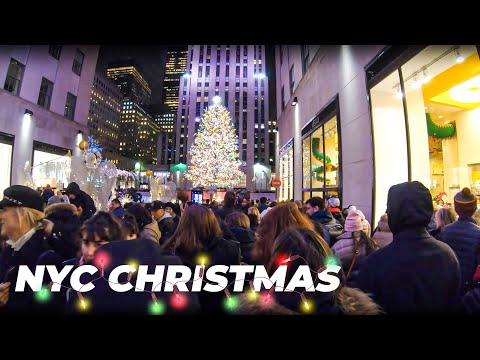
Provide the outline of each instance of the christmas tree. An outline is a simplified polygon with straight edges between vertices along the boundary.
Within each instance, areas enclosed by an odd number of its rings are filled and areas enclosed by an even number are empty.
[[[238,144],[238,138],[232,125],[230,115],[227,109],[215,98],[214,104],[209,106],[202,117],[200,126],[195,135],[195,139],[189,151],[190,159],[190,165],[184,176],[192,182],[194,187],[203,186],[207,186],[231,188],[240,183],[243,173],[239,168],[242,163],[239,159]]]

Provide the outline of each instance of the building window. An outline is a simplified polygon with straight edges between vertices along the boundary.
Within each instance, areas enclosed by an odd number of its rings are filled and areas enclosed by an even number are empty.
[[[290,95],[292,95],[293,94],[295,81],[294,74],[294,65],[292,65],[289,72],[289,76],[290,90]]]
[[[281,98],[282,112],[285,108],[285,97],[284,86],[282,86],[281,91]]]
[[[62,46],[60,45],[51,45],[50,44],[48,53],[54,57],[54,58],[58,60],[60,57],[61,52],[62,48]]]
[[[339,149],[338,124],[336,112],[337,111],[338,101],[334,101],[329,105],[302,130],[303,139],[302,142],[302,169],[303,201],[315,196],[319,196],[323,198],[330,196],[335,196],[339,197],[340,179]]]
[[[23,76],[25,66],[16,60],[11,58],[6,78],[4,86],[5,90],[10,92],[15,95],[19,95],[20,87]]]
[[[198,70],[198,78],[201,78],[203,75],[203,69],[201,65]]]
[[[478,87],[476,83],[478,76],[477,69],[480,63],[477,45],[431,45],[408,49],[400,46],[393,46],[388,49],[366,69],[368,79],[373,139],[374,163],[374,197],[372,221],[377,221],[384,212],[389,189],[392,185],[407,181],[420,180],[429,190],[432,198],[437,205],[450,207],[454,200],[454,195],[464,187],[469,187],[478,200],[480,193],[480,154],[474,150],[480,134],[479,121],[479,110]],[[462,64],[456,63],[458,53],[466,59]]]
[[[67,119],[74,120],[74,116],[76,103],[76,96],[68,92],[65,106],[65,110],[64,115]]]
[[[76,49],[76,51],[72,67],[72,70],[75,74],[80,75],[81,73],[82,68],[84,59],[84,55],[80,50]]]
[[[303,73],[305,73],[308,68],[309,64],[309,45],[302,45],[302,60],[303,58],[302,69]]]
[[[50,109],[50,105],[53,88],[53,82],[52,82],[47,79],[43,77],[42,78],[38,100],[37,104],[47,109]]]

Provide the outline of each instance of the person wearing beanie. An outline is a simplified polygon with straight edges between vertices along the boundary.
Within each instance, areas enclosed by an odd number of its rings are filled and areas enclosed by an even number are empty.
[[[385,247],[393,241],[393,235],[389,227],[388,222],[388,216],[387,214],[383,214],[380,218],[377,226],[372,237],[372,240],[376,242],[379,246],[381,248]]]
[[[337,237],[337,241],[333,244],[332,249],[335,254],[341,261],[341,263],[346,275],[347,282],[350,286],[355,287],[355,283],[359,268],[365,257],[369,255],[379,247],[368,237],[368,235],[363,231],[362,214],[359,210],[350,210],[345,220],[344,229],[345,232]]]
[[[413,181],[398,184],[391,186],[388,192],[387,207],[388,224],[393,234],[393,241],[387,246],[376,251],[366,258],[360,270],[358,278],[358,288],[372,295],[373,300],[381,306],[387,314],[440,314],[458,311],[460,282],[460,266],[453,250],[447,245],[431,237],[426,229],[429,223],[433,213],[432,197],[430,191],[421,182]]]
[[[343,216],[342,212],[340,208],[340,200],[336,197],[333,196],[328,199],[326,204],[327,210],[329,210],[333,217],[342,225],[344,225],[345,220]]]
[[[480,265],[480,228],[472,217],[476,210],[477,202],[475,195],[471,193],[470,188],[464,188],[454,196],[454,206],[455,210],[459,216],[457,221],[445,226],[438,236],[438,239],[444,242],[452,248],[456,255],[460,264],[462,281],[461,292],[462,296],[466,292],[471,285],[472,280],[475,269]]]
[[[357,206],[352,205],[347,209],[349,209],[348,211],[352,210],[353,211],[358,211],[360,215],[362,223],[362,228],[365,233],[370,237],[371,235],[371,228],[370,223],[366,219],[364,213],[360,210],[355,207]]]
[[[180,217],[175,213],[176,205],[171,202],[166,202],[165,205],[165,212],[168,212],[171,216],[174,222],[175,226],[175,231],[177,227],[180,219]]]

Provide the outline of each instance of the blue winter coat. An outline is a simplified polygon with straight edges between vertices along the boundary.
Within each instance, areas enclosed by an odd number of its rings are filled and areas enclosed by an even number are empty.
[[[474,273],[480,263],[480,228],[471,217],[460,217],[457,221],[444,227],[439,235],[439,239],[449,245],[455,253],[460,263],[461,275],[461,294],[464,294],[472,283]]]

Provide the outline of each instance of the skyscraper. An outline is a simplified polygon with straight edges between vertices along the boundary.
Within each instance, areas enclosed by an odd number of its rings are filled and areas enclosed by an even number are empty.
[[[132,101],[141,106],[147,106],[150,104],[151,90],[150,86],[140,73],[134,61],[128,60],[130,61],[125,61],[110,63],[107,72],[107,76],[115,81],[119,87],[125,99],[128,98]]]
[[[156,164],[157,160],[157,136],[160,130],[158,126],[154,121],[152,117],[145,109],[149,104],[151,91],[148,84],[138,70],[131,61],[123,62],[112,63],[112,67],[107,69],[107,76],[113,79],[119,87],[123,95],[119,139],[119,151],[121,155],[132,159],[141,161],[147,164]]]
[[[157,151],[158,164],[165,165],[169,165],[175,163],[175,142],[176,138],[175,133],[175,120],[178,112],[179,92],[181,76],[185,73],[186,69],[187,55],[188,54],[187,47],[172,47],[168,49],[165,68],[165,73],[163,91],[163,98],[164,110],[155,114],[155,121],[160,127],[160,133],[158,138]]]
[[[242,169],[246,174],[245,183],[239,185],[251,191],[270,190],[271,173],[274,168],[275,160],[275,132],[276,123],[269,121],[268,90],[268,79],[265,73],[265,45],[190,45],[188,49],[187,70],[180,83],[179,102],[176,127],[176,143],[175,162],[188,163],[188,151],[194,139],[194,135],[200,124],[200,120],[206,107],[212,103],[212,99],[216,94],[222,98],[222,102],[229,111],[239,140],[240,157],[243,163]]]
[[[102,74],[96,73],[94,79],[90,102],[90,106],[88,120],[88,125],[91,134],[94,138],[102,147],[104,151],[111,153],[117,153],[119,146],[119,134],[121,110],[121,105],[123,96],[117,85],[113,81]],[[118,164],[116,158],[111,160]]]

